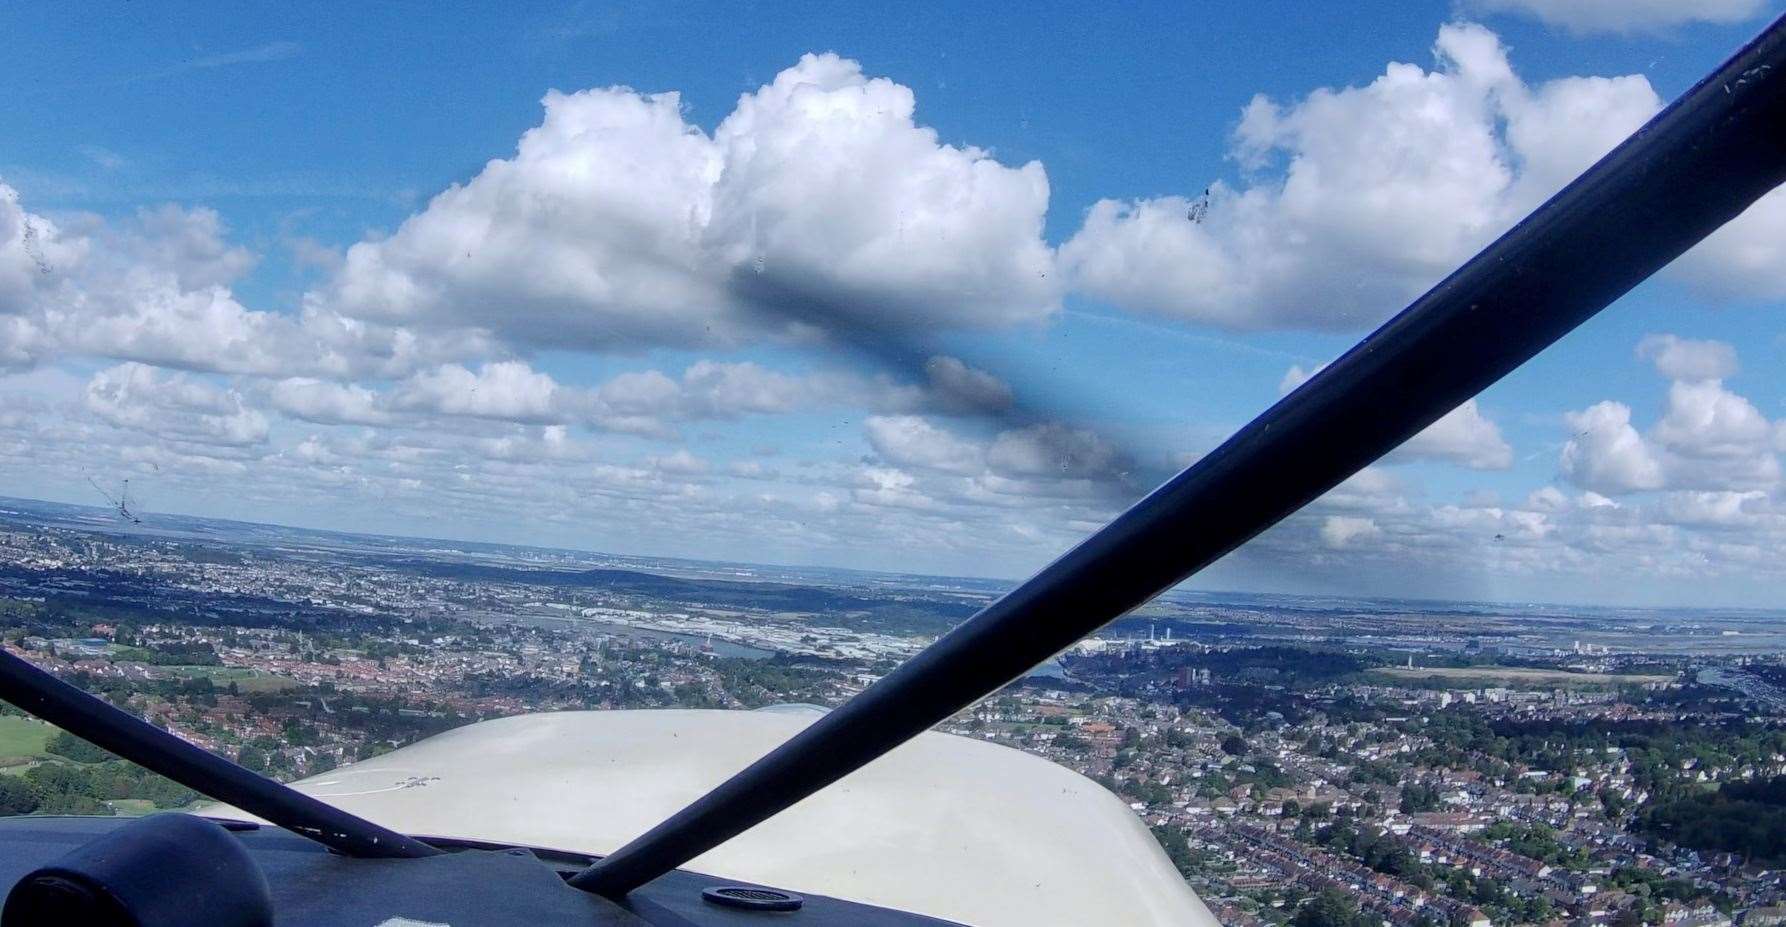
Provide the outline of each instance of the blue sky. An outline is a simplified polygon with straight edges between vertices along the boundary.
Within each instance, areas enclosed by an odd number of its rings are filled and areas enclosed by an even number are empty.
[[[153,509],[356,529],[580,546],[628,552],[1015,577],[1035,567],[1278,398],[1292,367],[1312,371],[1513,221],[1781,12],[1766,0],[1647,4],[1500,0],[1486,3],[1253,4],[1116,14],[1088,5],[918,5],[892,14],[822,5],[537,5],[442,11],[417,5],[8,7],[0,17],[11,47],[0,133],[0,399],[0,477],[19,494],[88,502],[87,478],[132,478]],[[1786,449],[1786,349],[1777,314],[1786,290],[1786,203],[1779,195],[1385,464],[1212,570],[1205,587],[1603,602],[1777,605],[1786,515],[1777,455]],[[1205,223],[1183,216],[1210,189]]]

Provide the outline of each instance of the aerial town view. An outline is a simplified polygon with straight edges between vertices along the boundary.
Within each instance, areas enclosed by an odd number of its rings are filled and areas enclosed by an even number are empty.
[[[1786,927],[1786,0],[1461,0],[1181,3],[538,0],[522,3],[0,3],[0,746],[0,927],[548,927]]]
[[[1076,770],[1123,797],[1224,924],[1362,925],[1641,924],[1697,927],[1786,921],[1786,671],[1779,615],[1735,610],[1701,614],[1175,593],[1122,620],[943,726],[948,732],[1025,750]],[[749,709],[786,702],[836,706],[996,594],[989,582],[607,557],[577,552],[338,534],[166,516],[152,526],[120,524],[103,510],[6,499],[0,506],[0,591],[5,647],[195,743],[283,781],[317,774],[473,721],[536,711],[665,707]],[[0,808],[7,814],[134,814],[192,804],[196,795],[12,710],[0,720]]]

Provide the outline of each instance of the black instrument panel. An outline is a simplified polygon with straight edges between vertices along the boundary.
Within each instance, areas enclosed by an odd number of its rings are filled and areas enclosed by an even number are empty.
[[[447,840],[425,841],[449,852],[418,859],[357,859],[340,855],[307,838],[279,828],[239,822],[221,822],[265,878],[274,922],[280,927],[379,927],[389,925],[546,927],[559,924],[674,927],[748,927],[752,925],[861,925],[865,927],[947,927],[948,921],[821,896],[781,891],[683,871],[673,871],[615,902],[569,886],[564,880],[593,859],[576,854]],[[26,876],[80,855],[81,848],[106,847],[133,824],[130,818],[26,816],[0,819],[0,884],[10,894]],[[171,898],[199,898],[214,886],[166,885]],[[149,872],[168,871],[170,881],[186,869],[149,860]],[[14,927],[20,908],[9,903],[5,927]]]

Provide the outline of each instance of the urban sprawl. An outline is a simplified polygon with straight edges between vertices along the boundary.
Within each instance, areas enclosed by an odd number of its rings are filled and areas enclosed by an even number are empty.
[[[1079,771],[1123,797],[1224,924],[1367,925],[1659,924],[1680,927],[1786,924],[1786,661],[1776,654],[1781,616],[1521,609],[1190,595],[1166,596],[941,727],[1029,752]],[[171,531],[123,530],[78,509],[0,505],[0,619],[5,648],[195,743],[285,781],[316,774],[476,720],[537,711],[674,707],[747,709],[792,702],[836,706],[996,594],[989,584],[861,574],[810,575],[727,566],[604,560],[597,555],[192,524]],[[0,719],[0,813],[136,813],[191,804],[197,796],[12,710]]]

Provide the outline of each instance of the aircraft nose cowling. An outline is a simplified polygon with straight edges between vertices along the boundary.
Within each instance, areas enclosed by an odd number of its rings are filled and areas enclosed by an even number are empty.
[[[1080,774],[1017,749],[930,731],[688,865],[695,871],[918,913],[979,926],[1092,923],[1211,925],[1215,919],[1177,872],[1146,828],[1117,797]],[[293,784],[302,792],[401,832],[605,854],[621,846],[809,725],[818,711],[571,711],[519,716],[474,724]],[[242,817],[239,811],[218,808],[205,812]]]

